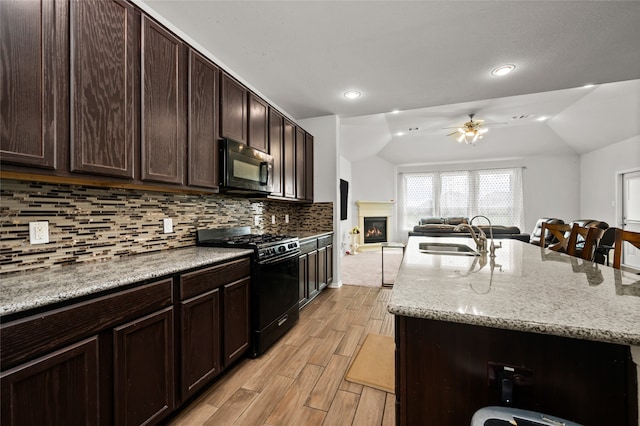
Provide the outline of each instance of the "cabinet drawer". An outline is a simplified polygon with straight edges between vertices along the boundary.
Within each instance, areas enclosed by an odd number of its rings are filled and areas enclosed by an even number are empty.
[[[327,235],[329,236],[325,236],[318,238],[318,246],[319,248],[328,246],[328,245],[332,244],[333,236],[331,235]]]
[[[318,244],[318,240],[314,238],[315,239],[307,240],[301,240],[300,242],[300,246],[301,254],[304,254],[309,253],[315,250],[317,250]]]
[[[121,323],[170,305],[172,301],[172,278],[164,280],[72,305],[0,325],[0,349],[1,367],[3,371],[22,362],[44,354]]]
[[[245,258],[212,267],[181,275],[180,280],[180,300],[184,300],[229,283],[233,282],[250,275],[250,260]]]

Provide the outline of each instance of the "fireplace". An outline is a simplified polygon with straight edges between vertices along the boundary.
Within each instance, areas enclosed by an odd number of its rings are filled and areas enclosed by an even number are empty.
[[[363,240],[365,244],[387,242],[387,217],[364,217]]]

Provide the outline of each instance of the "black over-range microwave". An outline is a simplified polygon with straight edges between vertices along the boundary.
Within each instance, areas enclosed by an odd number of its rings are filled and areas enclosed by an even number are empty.
[[[270,155],[233,140],[227,138],[221,140],[219,145],[220,155],[220,192],[242,194],[256,194],[269,195],[273,190],[273,157]]]

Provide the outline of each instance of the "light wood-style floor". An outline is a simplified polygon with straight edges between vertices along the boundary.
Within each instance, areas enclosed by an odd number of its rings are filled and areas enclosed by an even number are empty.
[[[395,425],[395,395],[369,387],[348,382],[343,377],[368,333],[373,333],[394,336],[394,317],[385,310],[391,293],[390,289],[344,285],[337,289],[326,288],[320,295],[300,312],[301,317],[297,325],[261,357],[242,361],[208,389],[170,421],[169,425],[305,425],[346,425]]]

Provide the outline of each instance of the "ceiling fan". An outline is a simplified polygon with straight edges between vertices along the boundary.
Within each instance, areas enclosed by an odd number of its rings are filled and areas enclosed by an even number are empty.
[[[457,129],[446,136],[458,135],[457,142],[465,142],[465,144],[475,145],[476,142],[484,137],[484,135],[488,130],[487,126],[491,125],[508,124],[506,123],[489,123],[485,124],[483,120],[474,120],[475,113],[468,116],[471,120],[458,127],[446,127],[443,129]]]

